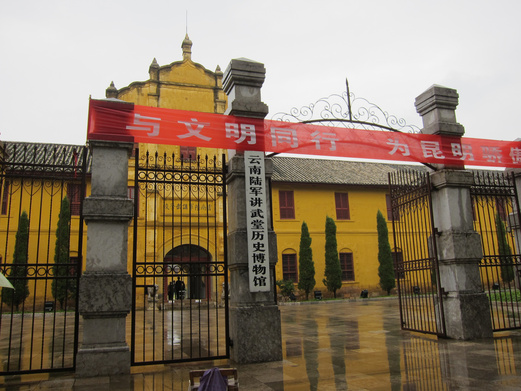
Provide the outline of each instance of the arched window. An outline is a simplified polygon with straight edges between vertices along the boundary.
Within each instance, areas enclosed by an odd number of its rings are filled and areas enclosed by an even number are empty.
[[[348,249],[339,251],[339,256],[342,273],[342,281],[355,281],[355,274],[353,257],[353,253]]]
[[[401,249],[396,249],[396,247],[392,253],[392,254],[395,278],[400,279],[406,278],[405,277],[405,273],[404,269],[403,256]]]
[[[296,283],[298,280],[298,270],[297,255],[295,251],[291,249],[283,250],[282,258],[283,280],[291,280]]]

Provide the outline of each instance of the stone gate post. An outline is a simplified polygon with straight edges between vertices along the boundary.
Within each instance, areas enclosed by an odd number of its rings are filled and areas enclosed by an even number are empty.
[[[437,168],[431,175],[431,182],[433,186],[432,199],[434,225],[436,229],[440,277],[440,284],[443,291],[444,314],[447,336],[456,339],[472,339],[492,337],[492,328],[488,300],[481,287],[479,265],[482,255],[480,235],[473,229],[473,220],[470,187],[473,183],[473,174],[460,167],[451,167],[441,164]],[[422,133],[458,137],[463,137],[464,127],[456,122],[455,110],[458,104],[459,95],[456,90],[435,85],[416,98],[415,106],[423,121]]]
[[[133,203],[128,198],[127,188],[128,180],[128,159],[134,143],[127,143],[103,141],[90,141],[92,156],[92,166],[91,195],[85,200],[83,214],[88,227],[87,243],[86,269],[80,280],[79,312],[83,317],[83,336],[77,356],[76,375],[80,377],[100,376],[130,373],[130,351],[126,339],[126,316],[131,311],[132,285],[131,277],[127,271],[128,224],[133,215]]]
[[[228,259],[230,275],[230,321],[231,359],[238,363],[248,363],[282,360],[281,324],[280,313],[275,300],[274,268],[277,260],[276,236],[272,228],[272,222],[268,221],[268,239],[271,286],[269,292],[250,292],[248,273],[248,249],[245,183],[245,160],[243,154],[238,154],[229,159],[227,180],[228,190]],[[268,108],[261,100],[260,90],[265,78],[265,69],[263,64],[245,59],[234,59],[230,63],[224,75],[223,84],[225,92],[228,96],[228,108],[225,114],[253,118],[264,118],[268,112]],[[272,171],[271,160],[265,157],[266,179],[270,178]],[[269,200],[269,195],[267,201],[268,219],[271,220]]]

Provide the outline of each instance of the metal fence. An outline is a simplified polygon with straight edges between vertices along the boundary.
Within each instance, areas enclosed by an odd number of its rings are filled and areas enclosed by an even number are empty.
[[[521,308],[520,279],[521,263],[519,246],[521,237],[519,226],[520,219],[518,201],[514,178],[512,173],[488,171],[474,171],[474,184],[471,188],[471,195],[475,230],[481,235],[483,257],[480,263],[480,270],[482,286],[489,299],[493,330],[495,331],[521,328]]]
[[[133,302],[131,347],[133,365],[139,365],[225,358],[229,356],[228,305],[228,278],[226,252],[226,203],[225,160],[214,158],[185,159],[181,156],[144,152],[140,155],[139,149],[136,153],[134,185],[131,196],[134,200],[135,210],[132,230],[133,242]]]
[[[16,289],[2,288],[0,306],[0,375],[74,369],[78,340],[79,318],[77,308],[79,278],[82,270],[84,230],[83,219],[80,212],[85,193],[85,178],[87,166],[87,149],[69,146],[21,143],[6,143],[4,159],[0,173],[1,194],[0,215],[0,270],[9,280]]]
[[[437,256],[433,222],[431,196],[431,187],[428,173],[422,171],[404,170],[389,174],[390,193],[393,223],[395,274],[399,297],[402,328],[429,334],[445,335],[445,325]]]

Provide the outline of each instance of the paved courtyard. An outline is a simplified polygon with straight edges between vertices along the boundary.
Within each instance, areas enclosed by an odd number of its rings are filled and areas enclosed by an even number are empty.
[[[72,373],[0,377],[0,390],[134,390],[187,390],[189,369],[208,369],[214,366],[238,368],[240,390],[468,390],[521,390],[521,331],[498,333],[494,339],[468,342],[451,340],[440,340],[427,336],[400,330],[398,301],[394,299],[370,300],[363,301],[328,301],[305,304],[281,305],[283,350],[284,360],[278,362],[243,365],[236,365],[226,361],[140,367],[132,367],[132,375],[84,379],[76,379]]]

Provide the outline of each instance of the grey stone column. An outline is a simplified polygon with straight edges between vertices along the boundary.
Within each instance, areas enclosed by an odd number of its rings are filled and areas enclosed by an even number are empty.
[[[282,360],[281,322],[280,313],[275,300],[274,270],[277,259],[276,235],[271,228],[268,233],[270,271],[272,283],[270,292],[249,292],[248,268],[245,175],[245,165],[244,158],[240,153],[231,158],[228,164],[228,258],[230,277],[230,319],[231,359],[238,363],[248,363]],[[224,75],[224,88],[229,100],[226,114],[254,118],[265,118],[269,108],[261,101],[260,90],[265,78],[265,69],[263,64],[244,59],[234,59],[230,63]],[[272,173],[271,159],[265,159],[266,177],[267,183]],[[268,226],[272,227],[272,222],[268,220]],[[266,200],[269,204],[269,195]],[[270,204],[267,211],[271,210]],[[271,191],[267,187],[266,192]]]
[[[133,214],[133,203],[128,198],[127,188],[128,184],[128,160],[134,144],[103,141],[89,141],[92,152],[92,194],[85,200],[83,212],[85,220],[88,225],[87,244],[86,269],[80,280],[79,310],[83,318],[83,338],[77,356],[76,375],[80,377],[99,376],[130,373],[130,351],[126,339],[126,316],[131,311],[132,282],[127,270],[128,224]]]
[[[482,257],[481,242],[480,236],[473,228],[472,206],[470,195],[470,187],[473,183],[473,174],[463,169],[452,169],[439,164],[439,169],[431,174],[431,182],[433,186],[432,196],[434,225],[437,230],[437,250],[440,273],[440,284],[444,293],[443,298],[444,314],[447,336],[456,339],[471,339],[492,337],[492,329],[489,304],[486,295],[482,290],[479,269],[479,263]],[[450,136],[462,136],[464,132],[463,126],[456,123],[455,110],[458,103],[458,95],[456,90],[433,85],[416,99],[416,107],[423,119],[424,128],[422,133]]]

